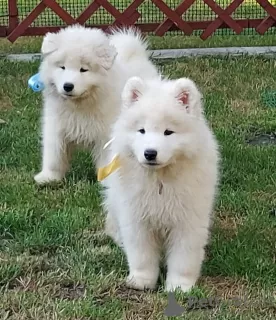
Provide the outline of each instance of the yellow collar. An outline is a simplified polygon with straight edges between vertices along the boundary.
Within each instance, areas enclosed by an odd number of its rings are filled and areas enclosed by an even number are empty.
[[[120,160],[119,155],[116,155],[108,165],[104,167],[102,167],[98,169],[97,178],[98,181],[102,181],[103,180],[107,177],[112,173],[118,169],[121,165],[121,164]]]

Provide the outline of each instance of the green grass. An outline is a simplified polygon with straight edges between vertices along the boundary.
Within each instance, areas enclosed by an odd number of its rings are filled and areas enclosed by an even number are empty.
[[[41,110],[41,96],[27,89],[26,80],[37,71],[38,64],[11,63],[0,59],[0,118],[5,122],[0,125],[0,319],[17,320],[43,320],[146,319],[164,319],[163,312],[167,304],[166,295],[163,291],[163,275],[158,291],[141,293],[125,288],[124,281],[127,271],[126,259],[120,250],[103,233],[103,215],[101,211],[99,189],[89,155],[84,152],[76,155],[72,168],[65,182],[58,186],[41,188],[35,185],[33,177],[40,167],[40,150],[39,117]],[[216,207],[216,218],[206,260],[203,267],[201,279],[193,293],[200,297],[221,297],[225,299],[247,296],[247,303],[239,308],[223,303],[213,309],[186,312],[181,319],[209,319],[228,320],[275,319],[276,251],[276,218],[269,213],[276,205],[275,197],[276,175],[276,146],[251,146],[246,143],[247,139],[259,133],[276,131],[276,110],[268,108],[262,104],[260,97],[263,90],[269,88],[276,90],[275,60],[243,57],[234,59],[202,58],[158,63],[163,72],[173,78],[188,76],[195,80],[203,91],[206,103],[206,114],[220,143],[222,156],[222,181]],[[186,305],[186,295],[177,294],[180,305]]]
[[[275,46],[275,35],[267,35],[263,36],[253,35],[244,35],[240,36],[234,35],[216,35],[207,39],[206,41],[201,40],[199,36],[175,36],[170,35],[162,37],[149,36],[150,44],[150,49],[163,49],[174,48],[178,49],[185,48],[200,48],[217,47],[252,46]],[[13,44],[6,39],[0,38],[0,54],[21,53],[36,53],[40,52],[42,37],[21,37]]]

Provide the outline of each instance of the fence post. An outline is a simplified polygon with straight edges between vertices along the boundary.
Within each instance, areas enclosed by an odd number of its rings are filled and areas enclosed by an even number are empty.
[[[8,27],[7,34],[8,35],[16,28],[19,23],[18,11],[17,0],[8,0],[8,7],[9,19],[9,23]]]

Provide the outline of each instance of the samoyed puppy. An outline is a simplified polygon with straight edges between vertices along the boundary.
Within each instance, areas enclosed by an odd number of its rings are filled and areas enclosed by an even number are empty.
[[[104,204],[107,210],[106,231],[125,251],[129,267],[128,286],[138,289],[154,288],[158,279],[160,258],[164,249],[167,266],[166,289],[170,291],[179,288],[186,292],[194,286],[199,276],[204,255],[204,249],[207,242],[214,201],[217,189],[219,157],[217,142],[204,117],[201,100],[201,94],[193,81],[187,78],[175,80],[163,80],[159,78],[152,80],[143,80],[135,76],[127,82],[123,91],[123,106],[122,111],[115,124],[112,134],[114,140],[110,145],[110,157],[118,156],[120,163],[119,168],[104,180],[106,185]]]
[[[155,77],[157,72],[153,64],[149,61],[146,42],[142,38],[140,34],[131,29],[127,30],[115,31],[109,36],[99,29],[91,29],[76,25],[62,30],[57,33],[49,33],[44,37],[42,48],[43,60],[40,67],[40,76],[45,86],[43,93],[44,103],[42,120],[43,126],[43,140],[42,171],[35,176],[36,183],[45,183],[62,179],[69,168],[70,160],[73,151],[76,146],[83,146],[89,148],[92,152],[97,168],[104,157],[103,145],[109,137],[110,129],[121,106],[121,93],[126,81],[129,77],[136,76],[147,78]]]

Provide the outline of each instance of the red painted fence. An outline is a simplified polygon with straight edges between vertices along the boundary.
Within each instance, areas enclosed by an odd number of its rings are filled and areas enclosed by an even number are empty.
[[[186,35],[191,35],[196,31],[200,31],[200,36],[204,41],[219,29],[228,29],[237,34],[247,33],[247,30],[252,30],[256,33],[262,35],[269,31],[275,34],[276,18],[276,0],[150,0],[115,0],[111,1],[101,0],[8,0],[0,5],[0,37],[6,37],[12,42],[21,36],[43,35],[49,31],[55,31],[64,26],[78,23],[84,25],[106,29],[111,25],[124,26],[135,25],[145,32],[161,36],[174,31]]]

